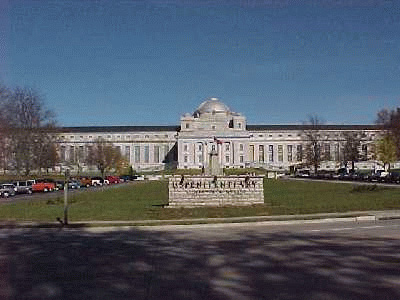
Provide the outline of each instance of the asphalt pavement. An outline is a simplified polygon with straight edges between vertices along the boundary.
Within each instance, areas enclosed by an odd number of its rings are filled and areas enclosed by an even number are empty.
[[[400,299],[400,220],[364,220],[359,222],[316,222],[270,226],[261,223],[227,224],[215,228],[211,225],[171,227],[114,227],[68,228],[17,228],[0,230],[0,299],[131,299],[194,300],[215,299],[248,300],[271,299],[291,300],[295,299],[352,300]]]

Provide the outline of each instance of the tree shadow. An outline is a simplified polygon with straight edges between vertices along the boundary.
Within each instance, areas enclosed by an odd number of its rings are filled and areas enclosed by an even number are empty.
[[[47,229],[5,230],[0,232],[0,299],[179,299],[375,299],[400,299],[400,240],[384,238],[354,238],[344,235],[329,235],[281,233],[259,234],[253,231],[244,231],[231,238],[209,238],[191,233],[129,229],[97,233],[90,229],[61,230]]]

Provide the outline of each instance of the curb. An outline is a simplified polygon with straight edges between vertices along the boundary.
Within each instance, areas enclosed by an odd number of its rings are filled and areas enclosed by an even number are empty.
[[[62,228],[77,229],[103,227],[118,228],[126,227],[159,228],[165,229],[172,228],[199,228],[207,226],[213,228],[227,226],[243,226],[247,225],[258,226],[269,226],[319,223],[348,222],[371,222],[400,219],[400,211],[390,212],[392,211],[376,211],[374,212],[331,213],[327,214],[297,215],[269,216],[259,216],[235,218],[210,218],[192,219],[170,220],[151,220],[129,221],[90,221],[70,222],[68,225],[60,224],[60,222],[50,222],[46,223],[42,222],[0,222],[0,229],[6,229],[23,228],[27,229],[44,228]]]

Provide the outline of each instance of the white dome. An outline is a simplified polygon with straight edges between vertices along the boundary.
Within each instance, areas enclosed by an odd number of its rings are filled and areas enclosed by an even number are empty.
[[[217,98],[209,98],[202,103],[200,105],[195,112],[195,114],[197,113],[201,114],[206,113],[226,113],[230,112],[230,109],[222,102]]]

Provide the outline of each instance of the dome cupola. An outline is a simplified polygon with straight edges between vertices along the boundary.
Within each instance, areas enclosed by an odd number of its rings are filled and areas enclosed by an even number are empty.
[[[212,97],[214,98],[208,98],[203,102],[200,105],[194,113],[195,114],[213,113],[211,114],[219,113],[229,113],[230,109],[223,102],[217,98]]]

